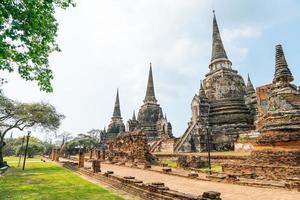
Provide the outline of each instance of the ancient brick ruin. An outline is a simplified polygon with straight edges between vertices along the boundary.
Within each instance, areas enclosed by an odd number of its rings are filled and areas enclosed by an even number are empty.
[[[240,173],[241,175],[251,173],[262,178],[277,180],[294,180],[295,184],[299,187],[300,183],[298,179],[300,178],[300,93],[295,85],[292,84],[293,78],[292,74],[289,69],[282,49],[281,45],[276,45],[276,56],[275,73],[273,83],[260,87],[257,90],[258,103],[257,106],[258,113],[257,126],[257,130],[261,133],[257,139],[255,146],[255,149],[251,154],[250,158],[246,160],[243,164],[236,165],[228,164],[223,165],[223,168],[226,173]]]
[[[207,139],[209,139],[211,144],[210,149],[219,151],[233,150],[234,143],[237,139],[240,133],[246,132],[255,129],[254,122],[255,108],[255,92],[252,84],[249,78],[247,88],[244,82],[243,78],[239,75],[237,71],[232,68],[232,63],[228,58],[222,42],[216,18],[214,14],[213,21],[213,37],[211,61],[209,65],[210,71],[205,75],[205,79],[201,82],[199,92],[194,97],[191,104],[192,117],[185,132],[175,146],[175,152],[186,152],[203,151],[207,149]],[[207,135],[209,131],[210,136]]]
[[[135,130],[135,131],[124,133],[108,143],[108,147],[106,153],[106,159],[110,161],[117,162],[123,162],[144,163],[151,163],[155,162],[155,160],[154,156],[150,153],[150,148],[147,142],[147,140],[146,136],[143,132],[139,130]]]
[[[50,159],[53,161],[59,161],[60,153],[60,149],[57,149],[53,148],[50,155]]]

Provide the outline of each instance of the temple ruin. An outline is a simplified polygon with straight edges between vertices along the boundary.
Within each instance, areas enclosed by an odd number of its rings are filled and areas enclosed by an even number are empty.
[[[227,150],[232,150],[235,142],[240,133],[247,131],[254,130],[255,102],[255,92],[249,77],[247,88],[245,84],[243,78],[239,75],[237,71],[232,68],[232,63],[228,58],[222,42],[215,14],[214,13],[213,19],[212,54],[209,66],[209,72],[205,75],[205,79],[201,82],[199,92],[194,97],[191,104],[192,116],[187,128],[185,132],[175,146],[175,152],[184,152],[203,151],[207,149],[207,140],[210,140],[212,150],[222,151]]]
[[[171,138],[173,137],[172,132],[172,127],[170,122],[168,122],[166,116],[163,115],[162,109],[157,102],[155,95],[153,79],[152,69],[151,62],[149,71],[147,87],[146,94],[144,99],[143,104],[139,110],[137,120],[134,112],[132,119],[128,121],[128,130],[133,131],[131,130],[140,129],[146,136],[149,142],[154,140]]]

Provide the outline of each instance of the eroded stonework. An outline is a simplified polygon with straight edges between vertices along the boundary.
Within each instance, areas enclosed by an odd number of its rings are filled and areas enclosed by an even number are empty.
[[[142,131],[138,130],[130,132],[127,132],[108,142],[108,148],[106,152],[106,156],[108,160],[116,162],[125,162],[146,163],[151,163],[155,162],[155,158],[150,152],[149,146],[145,135]]]
[[[240,164],[227,164],[223,165],[224,173],[240,173],[241,175],[251,173],[256,177],[277,180],[284,180],[290,182],[293,187],[300,189],[299,181],[300,175],[300,93],[295,85],[292,85],[293,77],[288,67],[281,45],[276,45],[276,56],[275,73],[273,83],[262,86],[257,89],[257,105],[258,117],[256,125],[256,129],[261,133],[258,137],[256,142],[254,145],[255,149],[244,163]]]
[[[107,131],[104,130],[102,133],[101,137],[102,142],[102,146],[106,146],[105,145],[108,141],[112,140],[124,132],[125,132],[125,126],[122,119],[121,115],[119,97],[119,91],[117,91],[117,92],[114,109],[110,124],[109,123]],[[104,148],[106,147],[101,147]]]
[[[155,96],[152,71],[152,66],[150,65],[146,95],[144,101],[144,103],[139,110],[137,120],[134,113],[132,119],[128,121],[128,130],[131,131],[137,129],[141,130],[146,136],[149,141],[172,138],[173,137],[172,132],[172,128],[171,123],[167,121],[167,117],[163,115],[162,109],[158,103]]]
[[[205,75],[205,78],[201,84],[199,93],[195,95],[191,103],[192,115],[191,121],[188,124],[188,128],[175,146],[175,151],[180,152],[203,151],[207,149],[207,140],[210,140],[210,146],[211,150],[223,151],[226,150],[233,150],[235,142],[240,134],[255,129],[254,122],[256,100],[255,99],[255,90],[250,90],[251,86],[248,81],[247,89],[242,77],[238,73],[236,70],[232,69],[232,64],[226,54],[219,31],[215,15],[214,14],[213,23],[213,34],[212,57],[211,62],[209,66],[210,72]]]

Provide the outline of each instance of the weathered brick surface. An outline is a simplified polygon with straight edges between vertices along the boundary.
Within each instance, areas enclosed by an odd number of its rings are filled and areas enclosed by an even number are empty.
[[[300,167],[282,166],[263,165],[245,164],[235,164],[237,165],[229,164],[223,164],[222,166],[224,173],[230,174],[234,174],[239,177],[244,177],[248,178],[252,174],[254,178],[259,177],[264,178],[270,180],[286,180],[287,178],[294,177],[300,177]]]
[[[147,163],[151,163],[155,162],[155,158],[150,152],[150,151],[145,135],[140,130],[136,130],[122,135],[117,137],[115,140],[109,142],[108,145],[108,149],[106,153],[108,160],[114,162],[126,162]]]
[[[98,160],[93,160],[92,163],[92,168],[94,173],[102,172],[101,171],[101,162]]]
[[[267,165],[282,166],[280,165],[289,166],[300,166],[300,151],[279,151],[269,150],[265,149],[267,150],[255,151],[254,150],[251,154],[250,158],[248,159],[246,163],[258,164],[263,165]]]
[[[204,157],[198,156],[188,156],[182,155],[178,157],[177,162],[177,166],[181,168],[199,168],[207,166],[207,161],[202,158]]]

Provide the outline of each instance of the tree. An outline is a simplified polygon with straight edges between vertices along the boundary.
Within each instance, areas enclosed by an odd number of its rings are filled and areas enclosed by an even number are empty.
[[[72,135],[72,133],[65,131],[62,133],[57,135],[56,138],[61,139],[62,140],[60,146],[61,144],[61,147],[67,142],[73,138]]]
[[[98,143],[100,142],[100,137],[101,131],[98,129],[91,129],[91,130],[87,132],[87,136],[88,135],[92,138]]]
[[[22,131],[28,128],[40,128],[46,131],[54,131],[58,129],[60,125],[60,123],[64,116],[57,113],[55,107],[49,104],[45,103],[20,103],[12,100],[6,97],[2,94],[0,94],[0,167],[4,165],[3,160],[2,150],[5,145],[4,140],[5,135],[10,131],[14,129],[17,129]]]
[[[53,79],[52,71],[49,67],[49,62],[48,57],[51,52],[60,51],[59,47],[55,40],[57,35],[58,27],[57,21],[54,15],[57,7],[64,9],[74,5],[73,0],[0,0],[0,70],[11,72],[17,69],[21,77],[26,80],[33,80],[37,82],[41,90],[48,92],[52,92],[51,80]]]
[[[38,140],[39,141],[31,141],[30,139],[29,145],[28,143],[27,154],[29,158],[33,158],[35,155],[39,155],[43,153],[44,153],[45,149],[45,147],[42,142]],[[18,146],[16,151],[18,156],[21,152],[23,154],[25,150],[25,146],[24,145],[22,149],[22,146]],[[31,139],[33,138],[29,138]]]

